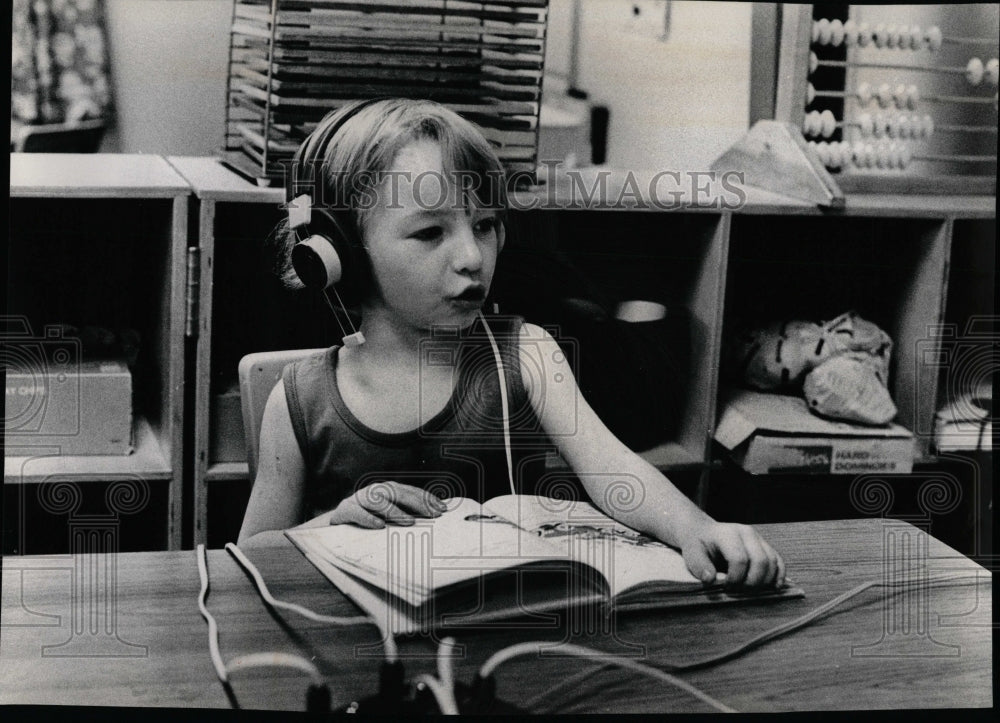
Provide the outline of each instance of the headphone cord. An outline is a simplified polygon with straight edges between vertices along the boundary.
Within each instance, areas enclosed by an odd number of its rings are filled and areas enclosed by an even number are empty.
[[[498,373],[500,397],[503,421],[503,430],[508,478],[511,494],[516,495],[516,488],[514,483],[509,416],[509,408],[506,379],[501,355],[497,344],[484,315],[480,310],[479,315],[481,319],[494,355]]]
[[[884,587],[893,595],[915,584],[911,581],[894,582],[868,581],[840,595],[799,617],[763,632],[733,648],[690,663],[680,664],[667,662],[657,664],[654,670],[673,673],[685,672],[707,668],[720,664],[741,656],[770,641],[805,627],[840,605],[873,587]],[[533,709],[552,695],[568,689],[575,689],[596,673],[616,666],[631,667],[620,660],[598,651],[591,651],[590,656],[599,658],[603,663],[596,669],[591,669],[565,678],[552,688],[524,701],[524,707]],[[532,652],[539,655],[541,643],[523,643],[500,650],[488,659],[480,669],[479,676],[484,678],[491,674],[499,665],[515,657]],[[979,574],[974,572],[934,577],[926,582],[933,587],[957,584],[969,584],[970,579],[979,582]],[[553,647],[553,653],[561,650],[563,646]],[[520,646],[534,646],[529,649]]]

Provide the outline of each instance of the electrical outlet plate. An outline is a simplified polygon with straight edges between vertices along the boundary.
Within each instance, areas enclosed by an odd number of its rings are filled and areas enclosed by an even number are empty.
[[[623,0],[621,4],[623,13],[628,13],[623,20],[622,30],[630,34],[663,41],[669,36],[670,0]]]

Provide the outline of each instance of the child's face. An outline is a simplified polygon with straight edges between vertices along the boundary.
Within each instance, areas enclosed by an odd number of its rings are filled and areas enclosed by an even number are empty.
[[[496,263],[499,227],[496,212],[463,207],[461,199],[444,174],[440,146],[431,140],[420,140],[403,147],[397,155],[389,176],[379,189],[377,204],[368,215],[364,225],[364,241],[371,263],[376,289],[371,303],[382,307],[407,325],[426,330],[434,325],[466,327],[471,324],[482,305],[491,283]]]

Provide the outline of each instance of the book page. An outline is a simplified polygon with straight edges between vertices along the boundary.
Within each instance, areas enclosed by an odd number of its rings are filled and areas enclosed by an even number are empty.
[[[549,544],[559,546],[559,554],[596,568],[606,577],[614,596],[638,586],[654,583],[658,589],[703,590],[703,584],[689,572],[680,553],[663,543],[618,523],[588,503],[580,501],[569,502],[530,495],[508,495],[489,500],[482,505],[485,510],[517,523],[520,527]]]
[[[446,499],[447,511],[436,518],[417,518],[413,526],[390,525],[382,529],[366,529],[347,524],[291,530],[287,533],[292,540],[310,554],[386,590],[414,605],[421,605],[437,590],[479,578],[481,574],[553,558],[552,548],[540,537],[524,533],[518,526],[483,509],[477,501],[463,498]]]

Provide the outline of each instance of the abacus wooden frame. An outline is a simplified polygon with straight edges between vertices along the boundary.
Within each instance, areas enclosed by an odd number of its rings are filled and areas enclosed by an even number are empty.
[[[803,124],[806,106],[803,102],[808,81],[813,9],[813,4],[783,4],[778,5],[777,14],[780,30],[777,40],[777,62],[772,76],[775,88],[774,119],[788,122],[801,129]],[[942,195],[957,194],[996,195],[996,176],[970,175],[936,175],[929,177],[896,173],[874,174],[838,173],[833,178],[843,193],[870,193],[929,194]],[[760,65],[768,60],[767,52],[754,51],[755,77],[768,78],[767,68],[761,70]],[[853,87],[853,70],[848,66],[844,87]],[[759,18],[771,18],[764,9],[755,11]],[[755,106],[752,100],[752,107],[760,109],[760,101]]]

